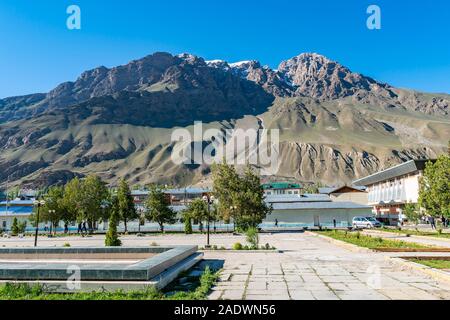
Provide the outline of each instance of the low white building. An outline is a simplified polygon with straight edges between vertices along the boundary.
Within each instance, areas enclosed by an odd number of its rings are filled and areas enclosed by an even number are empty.
[[[411,160],[406,162],[355,181],[352,183],[358,186],[365,186],[368,193],[368,204],[373,207],[373,211],[376,215],[377,219],[387,224],[396,225],[402,217],[402,209],[406,203],[417,203],[419,195],[419,180],[423,173],[425,166],[428,161],[434,162],[436,160]]]
[[[276,224],[280,227],[334,227],[335,222],[337,227],[346,227],[351,226],[353,217],[362,216],[364,217],[373,216],[370,206],[347,201],[333,201],[328,195],[320,194],[304,194],[302,195],[274,195],[266,197],[266,202],[272,205],[273,210],[271,214],[267,216],[263,223],[263,227],[272,227]]]

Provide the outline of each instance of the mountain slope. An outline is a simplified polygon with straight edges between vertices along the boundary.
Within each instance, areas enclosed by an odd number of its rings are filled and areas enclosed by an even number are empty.
[[[115,68],[100,67],[83,73],[76,81],[63,83],[47,94],[37,94],[0,100],[0,185],[8,179],[17,183],[36,184],[61,183],[72,177],[95,173],[113,183],[122,175],[134,183],[160,182],[178,184],[200,183],[208,180],[209,167],[202,165],[175,165],[171,160],[171,153],[176,144],[169,140],[174,127],[185,127],[192,131],[193,121],[204,121],[207,128],[280,129],[280,149],[277,170],[271,179],[294,179],[306,182],[319,181],[329,184],[343,183],[412,158],[433,158],[445,151],[450,134],[449,95],[421,93],[397,88],[353,72],[338,63],[316,54],[303,54],[281,63],[277,71],[254,61],[231,63],[218,60],[210,61],[188,54],[173,56],[167,53],[157,53]]]

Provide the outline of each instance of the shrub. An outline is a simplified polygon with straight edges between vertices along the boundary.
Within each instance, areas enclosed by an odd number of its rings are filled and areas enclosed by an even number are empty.
[[[357,239],[360,239],[361,237],[361,233],[358,231],[355,236],[356,236]]]
[[[71,247],[70,243],[67,242],[63,244],[63,247]]]
[[[269,243],[266,243],[264,247],[264,249],[269,250],[270,250],[271,247]]]
[[[27,224],[27,222],[25,221],[21,221],[23,222],[19,222],[18,225],[18,233],[21,234],[25,233],[26,228]]]
[[[152,246],[157,246],[159,245],[155,242],[153,242],[149,245]]]
[[[258,229],[254,227],[251,227],[247,229],[246,234],[246,241],[251,245],[249,246],[253,249],[257,249],[259,244],[259,238]]]
[[[235,250],[242,250],[243,248],[242,244],[239,242],[235,243],[234,243],[232,247],[234,251]]]
[[[184,228],[185,234],[191,234],[193,233],[192,226],[191,218],[187,216],[185,216],[184,219]]]
[[[437,233],[440,235],[441,235],[443,231],[442,228],[438,228],[440,229],[437,229]]]

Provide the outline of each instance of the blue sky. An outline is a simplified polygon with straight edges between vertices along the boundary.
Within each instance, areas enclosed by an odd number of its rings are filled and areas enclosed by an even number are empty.
[[[81,72],[102,65],[109,67],[121,64],[157,51],[167,51],[175,54],[189,52],[210,59],[222,59],[232,62],[242,60],[255,59],[276,69],[279,62],[303,52],[318,52],[342,63],[354,71],[362,73],[396,86],[432,92],[450,92],[450,2],[446,0],[423,1],[389,0],[302,1],[298,0],[170,0],[125,1],[103,0],[0,0],[0,97],[47,91],[64,81],[75,80]],[[72,4],[80,5],[83,24],[81,30],[67,30],[66,25],[66,8]],[[382,30],[367,30],[366,25],[366,10],[369,4],[377,4],[381,7]]]

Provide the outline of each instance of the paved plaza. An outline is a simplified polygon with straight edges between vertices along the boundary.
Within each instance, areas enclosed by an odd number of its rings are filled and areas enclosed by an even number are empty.
[[[245,299],[249,300],[266,299],[292,299],[299,300],[314,299],[341,300],[364,299],[450,299],[450,283],[436,280],[416,270],[412,270],[387,260],[388,253],[363,252],[355,253],[308,233],[276,233],[261,235],[260,244],[270,243],[282,252],[240,252],[210,251],[206,252],[204,258],[214,263],[220,263],[223,267],[220,281],[210,294],[209,299]],[[205,235],[175,235],[137,237],[133,236],[122,237],[123,245],[128,246],[146,246],[154,242],[160,245],[195,244],[203,246],[205,242]],[[52,239],[40,237],[39,246],[61,246],[68,241],[73,246],[103,246],[103,235],[84,238],[70,237]],[[211,235],[211,243],[215,245],[229,247],[236,242],[246,243],[243,236],[223,235]],[[16,239],[0,239],[0,246],[33,246],[32,238]]]

